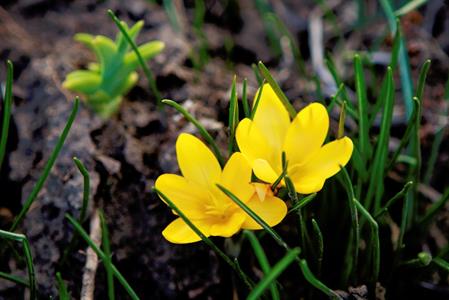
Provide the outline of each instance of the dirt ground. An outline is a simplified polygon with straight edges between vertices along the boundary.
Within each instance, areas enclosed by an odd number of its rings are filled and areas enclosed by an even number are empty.
[[[253,95],[258,85],[250,65],[262,59],[297,108],[317,98],[313,84],[300,75],[290,56],[275,57],[269,47],[260,18],[251,1],[207,1],[207,11],[204,29],[209,43],[210,60],[198,76],[189,59],[189,50],[196,41],[188,29],[182,34],[174,32],[162,7],[142,0],[124,1],[99,1],[3,0],[0,4],[0,61],[12,60],[14,64],[14,108],[6,162],[0,176],[0,225],[7,228],[36,181],[69,115],[74,95],[62,88],[61,84],[68,72],[85,66],[94,59],[91,52],[72,39],[77,31],[112,36],[118,31],[106,12],[109,8],[128,24],[144,19],[145,26],[137,41],[157,39],[165,41],[166,49],[150,63],[163,97],[180,102],[207,127],[222,146],[226,141],[227,110],[233,74],[238,74],[240,91],[242,78],[249,79],[249,95]],[[51,175],[20,229],[29,239],[32,247],[41,299],[56,297],[55,272],[60,269],[74,298],[79,298],[85,258],[85,245],[81,244],[69,259],[70,268],[59,269],[57,263],[74,232],[63,216],[67,213],[77,216],[81,207],[83,181],[72,160],[75,155],[86,164],[92,178],[90,211],[96,208],[104,209],[110,231],[114,263],[143,299],[232,299],[235,289],[231,271],[201,242],[188,246],[171,245],[162,238],[161,231],[173,217],[169,210],[150,190],[155,180],[161,173],[178,172],[173,145],[179,132],[196,132],[194,127],[172,109],[158,110],[144,76],[140,76],[139,84],[128,94],[117,115],[107,121],[100,119],[83,105]],[[414,79],[425,58],[433,59],[424,100],[422,136],[424,163],[429,156],[429,149],[436,132],[448,119],[440,113],[447,103],[442,99],[449,68],[449,9],[442,1],[434,0],[422,9],[403,18],[404,33],[407,40]],[[332,26],[325,22],[323,45],[326,51],[333,52],[351,88],[352,60],[341,53],[355,50],[365,51],[375,43],[380,43],[379,58],[382,50],[391,50],[391,39],[381,36],[388,29],[380,9],[373,26],[353,30],[354,10],[353,1],[331,1],[346,41],[344,45],[339,45]],[[313,70],[311,59],[314,49],[310,44],[310,16],[319,10],[313,1],[275,1],[274,8],[298,41],[308,72]],[[449,142],[447,129],[428,193],[440,193],[449,183]],[[0,280],[0,299],[14,299],[23,294],[22,287]],[[24,267],[11,255],[0,260],[0,269],[24,276]],[[397,138],[403,133],[405,126],[402,101],[397,100],[393,133]],[[106,299],[105,271],[100,263],[95,288],[96,299]],[[283,281],[291,299],[297,299],[303,292],[291,278]],[[449,298],[449,285],[424,288]],[[449,219],[443,213],[435,231],[440,232],[449,227]],[[186,1],[185,22],[191,22],[193,1]],[[373,67],[373,71],[383,75],[385,68],[380,59]],[[323,84],[323,95],[328,98],[331,94],[332,87]],[[256,264],[247,254],[246,268],[254,269]],[[119,299],[126,299],[125,293],[117,283]],[[0,79],[5,80],[4,63],[0,67]],[[376,82],[367,80],[370,90],[376,89]],[[282,255],[273,249],[274,258]],[[228,46],[228,40],[233,41],[233,48]],[[368,9],[375,4],[368,0]]]

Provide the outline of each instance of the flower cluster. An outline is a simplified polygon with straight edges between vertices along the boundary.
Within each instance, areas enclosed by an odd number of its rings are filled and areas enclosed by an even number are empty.
[[[269,84],[262,87],[258,106],[253,119],[245,118],[237,125],[236,138],[240,152],[233,153],[222,170],[214,154],[196,137],[184,133],[179,136],[176,143],[177,159],[182,175],[162,174],[155,183],[156,188],[168,197],[202,233],[208,236],[230,237],[243,229],[262,229],[259,225],[217,187],[218,183],[234,194],[270,226],[274,226],[281,222],[287,212],[287,206],[285,202],[272,193],[271,187],[280,177],[286,164],[286,174],[292,181],[297,192],[304,194],[312,193],[321,190],[326,180],[337,173],[350,159],[353,149],[352,140],[346,137],[324,144],[329,128],[329,118],[326,108],[318,103],[312,103],[299,112],[292,122],[286,109]],[[199,241],[200,237],[179,217],[163,230],[163,236],[169,241],[175,243],[189,243]],[[260,182],[251,182],[253,172]],[[283,165],[283,155],[286,159]],[[281,180],[280,185],[286,184]]]

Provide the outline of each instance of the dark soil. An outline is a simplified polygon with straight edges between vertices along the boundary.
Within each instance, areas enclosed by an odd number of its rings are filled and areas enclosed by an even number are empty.
[[[8,227],[40,175],[71,110],[74,96],[60,86],[68,72],[87,65],[93,58],[92,53],[71,39],[76,32],[113,36],[118,30],[105,12],[109,8],[128,23],[145,20],[145,26],[138,41],[157,39],[166,42],[166,50],[150,63],[163,96],[180,102],[205,125],[221,145],[225,145],[228,101],[233,74],[249,80],[249,95],[253,95],[257,86],[251,67],[252,63],[263,60],[297,108],[317,99],[314,84],[300,76],[291,58],[274,56],[268,45],[259,16],[251,1],[207,1],[205,30],[209,44],[210,61],[199,74],[193,69],[188,50],[195,41],[189,31],[183,36],[174,32],[162,7],[142,0],[124,1],[104,1],[86,0],[72,1],[21,0],[1,2],[0,7],[0,61],[12,60],[14,64],[14,108],[6,161],[0,176],[0,228]],[[30,240],[34,257],[40,298],[57,297],[55,274],[60,269],[74,298],[79,298],[86,246],[82,242],[69,258],[68,267],[58,267],[58,262],[74,231],[63,216],[67,213],[78,216],[81,204],[83,180],[72,160],[75,155],[86,164],[92,180],[90,211],[95,207],[104,210],[110,231],[113,262],[143,299],[232,299],[241,288],[230,271],[205,245],[198,243],[187,246],[171,245],[162,238],[161,231],[174,216],[150,189],[158,175],[168,172],[177,172],[174,144],[179,132],[196,132],[195,128],[171,109],[158,110],[145,78],[141,76],[139,83],[127,96],[119,112],[110,121],[103,121],[83,105],[69,136],[45,186],[32,207],[20,229]],[[424,100],[422,137],[424,170],[436,129],[448,120],[439,114],[446,103],[442,100],[449,67],[449,8],[438,1],[431,1],[428,5],[404,18],[403,24],[415,80],[422,62],[428,58],[433,59]],[[354,32],[351,17],[355,12],[351,1],[343,1],[333,9],[340,21],[347,45],[338,45],[333,27],[326,22],[324,48],[329,51],[366,50],[375,42],[381,43],[381,49],[391,50],[391,37],[385,37],[386,25],[380,12],[373,24]],[[312,73],[308,26],[309,17],[315,11],[313,1],[275,1],[274,8],[298,40],[308,72]],[[439,192],[449,185],[449,140],[446,132],[431,183],[430,191]],[[447,299],[449,295],[447,282],[430,281],[428,275],[421,282],[405,283],[410,295],[435,295],[431,299]],[[294,270],[280,278],[291,300],[303,296],[303,287],[297,286],[294,279],[300,271]],[[0,299],[22,299],[23,289],[11,283],[0,280]],[[25,276],[23,263],[17,263],[12,253],[0,261],[0,270]],[[349,288],[338,286],[336,270],[329,267],[325,279],[333,288],[347,290],[353,297],[365,293],[363,288]],[[398,94],[393,133],[397,137],[402,136],[405,126],[402,103]],[[96,299],[107,299],[105,272],[100,263],[95,287]],[[256,263],[249,253],[242,252],[241,259],[245,268],[252,271],[255,279],[261,274]],[[435,230],[447,234],[449,219],[444,211]],[[342,73],[351,78],[352,69],[351,60],[340,57]],[[263,242],[273,259],[283,255],[269,239]],[[445,242],[433,234],[422,248]],[[193,1],[185,1],[187,21],[191,22]],[[126,299],[126,292],[116,283],[118,299]],[[374,65],[374,72],[384,74],[385,64]],[[377,90],[375,79],[367,80],[372,92]],[[323,94],[328,98],[332,89],[323,84]],[[230,39],[235,43],[229,51],[225,42]],[[0,78],[4,81],[4,64],[0,65]],[[369,10],[377,1],[367,1]],[[280,232],[290,231],[285,225]]]

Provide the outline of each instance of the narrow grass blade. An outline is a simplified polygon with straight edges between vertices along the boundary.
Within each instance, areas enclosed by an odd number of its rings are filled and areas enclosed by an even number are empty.
[[[272,229],[266,222],[255,213],[244,203],[239,199],[231,192],[220,184],[217,184],[217,187],[227,196],[241,208],[252,218],[266,231],[267,231],[280,246],[288,250],[290,249],[288,246],[279,235],[279,234]]]
[[[92,241],[87,233],[77,221],[73,217],[68,214],[64,215],[77,232],[100,258],[103,262],[108,260],[108,258],[102,250]],[[113,273],[116,278],[127,292],[131,299],[138,300],[139,298],[135,292],[126,280],[114,265],[111,262],[111,268]]]
[[[85,222],[87,218],[87,210],[90,198],[90,177],[89,173],[87,169],[82,162],[78,158],[74,157],[73,160],[78,169],[83,177],[83,194],[82,205],[79,216],[78,221],[81,225]],[[70,254],[74,249],[78,242],[78,235],[73,235],[68,245],[64,250],[62,257],[59,262],[59,266],[64,266]]]
[[[256,64],[254,62],[251,66],[252,69],[255,76],[255,78],[258,84],[258,86],[262,86],[263,79]]]
[[[236,76],[234,76],[232,83],[230,100],[229,113],[229,123],[228,123],[230,135],[229,138],[229,142],[228,147],[229,155],[230,157],[234,150],[235,134],[236,129],[239,121],[238,100],[238,98],[236,88]]]
[[[349,211],[350,211],[351,221],[351,232],[350,237],[353,238],[349,240],[347,251],[347,262],[345,268],[345,283],[350,278],[357,268],[358,262],[359,251],[360,237],[360,227],[358,215],[357,213],[356,198],[352,182],[350,177],[347,171],[344,167],[341,167],[341,171],[338,176],[338,177],[342,182],[347,194]]]
[[[242,103],[245,117],[248,118],[250,118],[251,113],[250,111],[250,107],[248,102],[247,91],[247,78],[244,78],[243,82],[242,91]]]
[[[243,283],[247,286],[249,290],[252,290],[253,284],[250,278],[242,271],[240,267],[236,264],[206,236],[191,222],[189,218],[187,218],[184,214],[168,197],[160,191],[153,186],[153,190],[157,193],[178,216],[200,237],[205,244],[206,244],[228,264],[239,276]]]
[[[340,84],[335,94],[331,96],[331,99],[329,105],[327,105],[327,110],[329,114],[333,109],[337,102],[337,98],[341,95],[342,92],[345,87],[343,83],[341,84]],[[343,102],[345,102],[344,100]]]
[[[295,211],[296,211],[298,218],[298,226],[300,237],[300,245],[303,249],[304,253],[308,249],[306,248],[309,243],[308,237],[307,234],[307,230],[304,218],[302,209],[298,208],[299,198],[294,185],[290,178],[287,176],[285,176],[285,183],[288,191],[288,195],[291,200],[293,204],[293,205],[297,207]]]
[[[172,0],[163,0],[163,6],[168,18],[171,25],[174,30],[175,31],[179,33],[180,32],[182,32],[180,24],[178,20],[178,16],[175,5],[174,4]]]
[[[404,103],[406,111],[407,120],[409,120],[412,114],[413,108],[413,103],[412,99],[413,95],[413,86],[410,67],[409,59],[405,40],[403,36],[401,36],[400,41],[399,57],[400,71],[401,82],[403,94]],[[394,13],[390,0],[379,0],[382,7],[386,16],[391,32],[396,32],[399,24]]]
[[[22,246],[24,254],[27,267],[28,275],[28,284],[30,291],[30,299],[35,300],[37,296],[36,291],[36,284],[35,273],[30,245],[28,240],[25,235],[2,230],[0,230],[0,237],[9,240],[20,242]]]
[[[346,114],[346,102],[344,101],[342,106],[341,107],[341,111],[340,111],[338,127],[337,139],[342,139],[340,138],[344,137],[345,126]]]
[[[424,178],[424,183],[429,185],[432,178],[434,167],[438,157],[438,154],[441,144],[443,141],[445,131],[448,127],[448,124],[445,124],[438,130],[436,134],[433,142],[431,148],[431,153],[428,162],[428,166]],[[449,78],[445,85],[445,90],[443,98],[446,103],[446,107],[441,115],[447,116],[449,112]]]
[[[104,214],[102,211],[99,211],[99,215],[101,224],[102,234],[102,245],[104,252],[105,256],[107,259],[103,262],[105,266],[107,277],[108,299],[113,300],[115,299],[115,290],[113,274],[112,269],[111,251],[109,237],[109,233],[106,222]]]
[[[447,272],[449,272],[449,263],[445,260],[441,258],[437,257],[432,260],[437,266],[438,266]]]
[[[155,96],[157,100],[158,107],[161,107],[161,103],[162,97],[157,87],[155,79],[153,74],[144,60],[137,46],[133,40],[129,35],[127,31],[113,12],[112,10],[108,10],[108,14],[112,19],[135,53],[142,68],[149,83],[150,88]]]
[[[78,158],[74,157],[73,160],[83,177],[83,196],[82,205],[79,218],[79,221],[82,225],[86,220],[87,210],[90,197],[90,176],[88,171],[84,165]]]
[[[431,152],[430,156],[428,160],[428,165],[423,180],[424,184],[429,185],[433,175],[434,169],[438,156],[440,147],[444,137],[446,127],[444,126],[437,131],[433,142],[431,148]]]
[[[412,0],[402,6],[401,8],[397,9],[394,13],[394,15],[398,17],[406,14],[416,9],[427,2],[427,0]]]
[[[274,24],[279,32],[288,39],[289,45],[295,62],[300,74],[304,76],[309,77],[305,67],[300,49],[295,38],[289,30],[283,21],[279,18],[277,14],[273,13],[268,13],[266,18]]]
[[[341,95],[343,99],[347,103],[348,107],[348,113],[356,120],[358,119],[358,115],[348,95],[345,84],[341,78],[338,73],[335,65],[330,55],[326,55],[325,63],[335,82],[338,87],[339,85],[339,89],[342,88]]]
[[[416,166],[409,169],[409,175],[413,178],[416,183],[420,182],[421,178],[422,157],[421,150],[421,144],[420,131],[422,115],[421,106],[422,108],[424,89],[425,83],[430,66],[430,60],[427,60],[423,65],[420,72],[417,85],[416,94],[413,98],[418,100],[420,104],[415,121],[414,131],[411,137],[411,154],[416,160]],[[407,213],[410,219],[407,222],[412,225],[415,220],[416,222],[417,210],[417,204],[418,194],[417,185],[415,185],[413,193],[408,193],[407,197],[411,198],[406,201],[411,203],[407,207],[411,210]]]
[[[390,67],[394,70],[396,68],[398,61],[400,50],[401,43],[402,37],[401,27],[400,26],[399,19],[397,19],[396,22],[396,31],[393,43],[391,55]]]
[[[231,192],[221,185],[217,184],[217,187],[231,199],[235,203],[243,210],[255,221],[283,248],[288,251],[292,250],[291,249],[275,230],[271,228],[268,224],[255,213],[244,203],[237,197]],[[299,264],[304,275],[307,281],[312,285],[320,290],[327,295],[333,297],[340,298],[336,293],[321,282],[315,277],[307,266],[306,260],[300,260],[297,255],[296,259]]]
[[[269,273],[265,275],[263,279],[258,283],[248,296],[246,300],[254,300],[259,299],[268,287],[272,286],[277,277],[284,272],[284,271],[296,258],[300,252],[300,248],[294,248],[289,250],[285,256],[275,264]]]
[[[317,273],[319,277],[321,273],[322,264],[324,253],[324,241],[322,233],[320,228],[317,222],[313,217],[311,220],[314,235],[314,239],[313,240],[316,245],[316,250],[315,254],[317,263]]]
[[[356,88],[358,103],[358,110],[359,132],[359,142],[360,152],[365,163],[367,159],[371,154],[371,146],[369,142],[368,114],[368,103],[367,99],[366,90],[365,77],[363,72],[363,68],[360,56],[357,53],[354,57],[354,70],[355,74]]]
[[[224,164],[224,159],[217,145],[212,137],[207,131],[201,123],[195,118],[183,107],[174,101],[169,99],[165,99],[161,102],[174,108],[180,113],[190,122],[196,127],[201,135],[207,142],[212,148],[212,149],[220,164],[222,167]]]
[[[243,234],[249,241],[253,249],[255,255],[263,272],[266,277],[271,271],[271,267],[265,254],[265,252],[256,236],[252,231],[244,230]],[[269,285],[271,296],[273,300],[280,300],[280,295],[277,286],[276,282],[274,282]]]
[[[256,99],[255,100],[253,104],[252,110],[251,111],[250,118],[251,120],[254,119],[255,114],[257,110],[262,93],[265,85],[265,79],[264,79],[258,90]]]
[[[282,53],[282,48],[279,39],[279,34],[276,29],[274,25],[268,17],[273,11],[270,6],[269,2],[266,0],[255,0],[254,2],[256,10],[259,12],[266,36],[269,42],[270,49],[275,57],[280,57]]]
[[[419,219],[418,224],[419,227],[422,228],[430,223],[435,217],[437,213],[441,211],[441,209],[445,207],[445,205],[449,199],[449,188],[446,188],[446,189],[440,199],[433,203],[430,208],[429,207],[424,215],[424,216]]]
[[[275,181],[272,185],[271,187],[272,191],[276,191],[275,190],[284,178],[286,176],[287,172],[288,162],[287,164],[286,155],[284,151],[282,153],[282,171],[280,175]]]
[[[9,59],[7,62],[7,71],[6,86],[5,93],[3,99],[3,117],[1,133],[0,140],[0,171],[1,169],[5,155],[8,137],[10,121],[11,114],[12,100],[12,94],[13,72],[13,64]]]
[[[77,96],[76,98],[71,113],[65,126],[58,140],[56,145],[47,162],[42,173],[37,182],[33,188],[30,194],[27,198],[20,212],[15,219],[9,231],[15,231],[23,219],[42,188],[60,152],[77,114],[79,106],[79,100]]]
[[[206,6],[204,0],[195,0],[194,5],[194,18],[192,26],[193,27],[193,31],[198,42],[198,49],[199,63],[201,68],[209,61],[208,46],[208,42],[207,37],[203,29],[204,25],[204,21],[206,12]]]
[[[387,202],[374,216],[375,219],[378,219],[385,214],[392,205],[399,199],[404,197],[410,188],[411,187],[413,186],[413,181],[408,181],[404,186],[401,191],[400,191],[390,199]]]
[[[69,300],[71,299],[66,285],[59,271],[56,274],[56,278],[58,286],[59,298],[61,300]]]
[[[296,111],[288,99],[272,76],[269,71],[264,64],[260,61],[259,61],[258,65],[260,72],[264,77],[265,79],[270,85],[289,113],[291,118],[293,119],[296,115]]]
[[[314,193],[307,196],[300,200],[295,204],[292,207],[288,212],[289,214],[300,209],[304,207],[314,199],[317,195],[317,193]]]
[[[17,276],[3,272],[0,271],[0,278],[2,278],[4,279],[12,282],[23,286],[29,288],[29,285],[27,281]]]
[[[421,166],[422,162],[421,153],[421,139],[419,135],[420,130],[421,126],[421,109],[419,109],[414,128],[414,133],[412,136],[412,154],[416,159],[416,165],[414,175],[415,182],[420,182],[421,176]],[[418,85],[416,89],[416,94],[415,96],[421,105],[418,107],[421,107],[423,102],[424,88],[427,76],[430,66],[430,60],[427,60],[422,67],[419,76],[418,81]]]
[[[412,204],[413,198],[409,195],[413,192],[409,191],[405,194],[405,199],[404,204],[402,210],[401,217],[400,230],[397,242],[396,249],[396,256],[395,260],[397,261],[404,246],[403,242],[406,230],[407,230],[410,218],[409,216],[410,216],[412,209]]]
[[[374,212],[376,213],[380,209],[382,196],[384,191],[384,179],[385,175],[384,170],[388,155],[388,148],[390,136],[390,131],[393,114],[394,102],[394,85],[392,67],[387,67],[387,74],[385,79],[386,83],[385,96],[385,103],[383,112],[380,132],[373,160],[371,173],[370,182],[366,198],[366,206],[369,210],[371,206],[371,200],[374,196]]]
[[[414,268],[420,268],[428,266],[432,261],[432,256],[430,253],[426,252],[421,252],[419,253],[418,253],[417,257],[404,262],[400,264],[401,267]]]
[[[340,296],[331,289],[325,285],[320,281],[316,278],[309,268],[306,260],[305,259],[301,259],[299,263],[304,277],[306,278],[306,280],[316,288],[321,291],[332,299],[342,299]]]
[[[412,135],[416,122],[415,120],[419,117],[420,113],[420,107],[421,105],[418,99],[414,98],[413,99],[413,110],[412,115],[409,122],[408,123],[404,134],[402,138],[398,147],[393,154],[391,159],[387,165],[385,172],[387,172],[391,170],[397,162],[400,155],[405,146],[409,141]]]
[[[380,245],[378,225],[374,218],[370,214],[356,198],[354,201],[358,210],[361,214],[367,220],[371,230],[370,245],[372,252],[372,283],[376,283],[378,279],[380,267]]]

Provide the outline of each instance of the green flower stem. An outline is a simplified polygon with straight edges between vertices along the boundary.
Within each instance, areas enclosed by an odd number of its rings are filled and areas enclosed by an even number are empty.
[[[69,132],[77,114],[79,106],[79,100],[77,96],[76,98],[71,113],[65,126],[50,157],[45,166],[41,176],[28,197],[25,202],[19,214],[18,214],[9,230],[10,231],[15,231],[20,223],[21,223],[32,204],[45,183],[56,160],[69,133]]]

